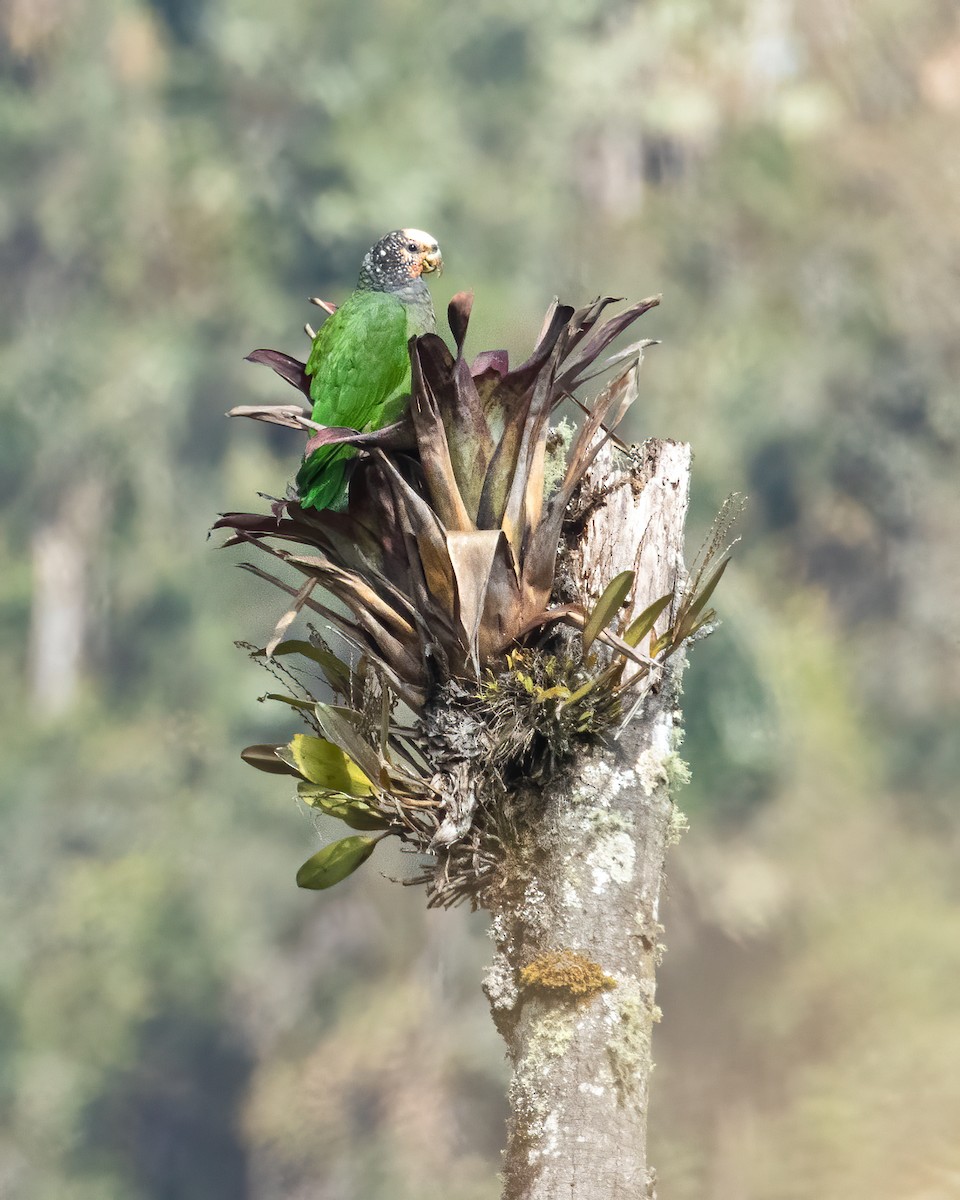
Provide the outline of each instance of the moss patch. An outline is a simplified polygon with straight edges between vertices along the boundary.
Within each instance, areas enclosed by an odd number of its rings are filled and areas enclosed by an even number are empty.
[[[568,949],[545,952],[521,969],[520,976],[523,989],[560,996],[564,995],[580,1000],[616,987],[616,981],[604,973],[601,967],[584,956]]]

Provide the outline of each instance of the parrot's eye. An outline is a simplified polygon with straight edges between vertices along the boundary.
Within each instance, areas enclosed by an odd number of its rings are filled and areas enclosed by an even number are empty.
[[[412,253],[417,252],[419,248],[417,244],[412,241],[406,242],[406,250]]]

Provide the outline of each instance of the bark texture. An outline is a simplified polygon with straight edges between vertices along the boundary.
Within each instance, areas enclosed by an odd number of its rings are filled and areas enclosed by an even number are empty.
[[[614,743],[593,747],[540,801],[544,817],[527,830],[516,857],[518,866],[492,915],[495,955],[484,984],[495,1020],[506,1041],[513,1068],[504,1181],[504,1200],[635,1200],[654,1196],[654,1176],[646,1161],[646,1130],[659,925],[658,908],[664,859],[672,828],[671,781],[683,768],[675,750],[678,735],[677,684],[682,664],[674,660],[646,695],[643,704]],[[686,445],[651,440],[634,460],[617,467],[611,451],[601,454],[584,489],[584,528],[566,554],[567,584],[584,599],[595,598],[610,579],[625,568],[637,570],[631,615],[682,583],[683,530],[689,489],[690,450]]]

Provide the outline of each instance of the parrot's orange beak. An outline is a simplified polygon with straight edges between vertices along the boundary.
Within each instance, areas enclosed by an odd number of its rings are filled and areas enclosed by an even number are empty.
[[[428,251],[423,255],[422,266],[422,273],[428,273],[437,272],[442,274],[443,262],[439,248],[435,248]]]

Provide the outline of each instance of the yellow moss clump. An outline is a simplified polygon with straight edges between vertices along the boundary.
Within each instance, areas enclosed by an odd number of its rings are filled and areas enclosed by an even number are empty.
[[[579,1000],[616,987],[616,981],[602,971],[601,967],[584,956],[567,948],[542,954],[520,970],[521,985],[526,989],[566,994]]]

